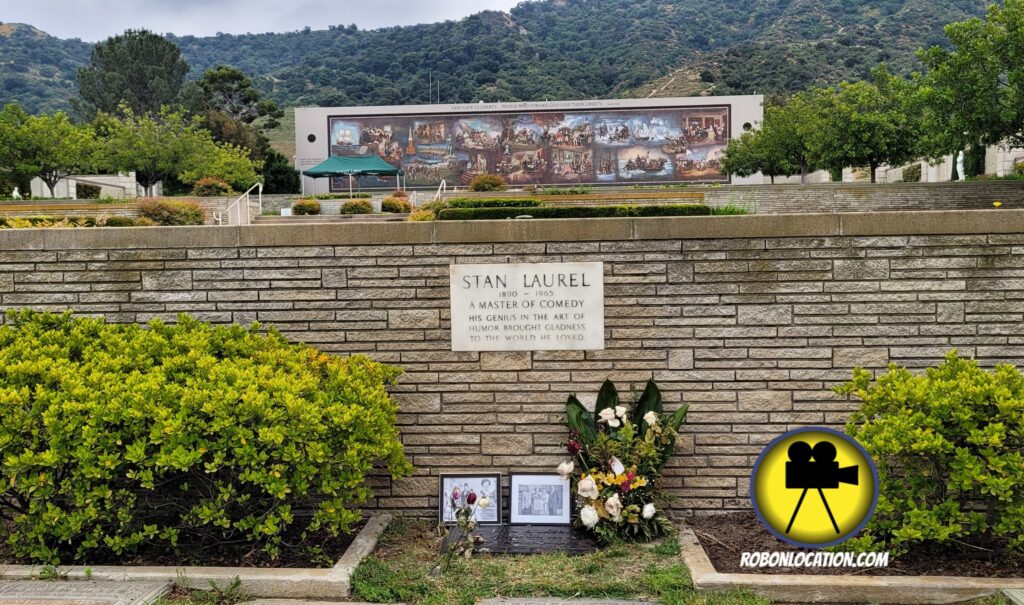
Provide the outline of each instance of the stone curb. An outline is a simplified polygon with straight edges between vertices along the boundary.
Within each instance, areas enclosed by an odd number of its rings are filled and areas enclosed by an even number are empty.
[[[349,598],[351,591],[350,577],[362,559],[372,551],[391,518],[390,513],[372,515],[334,568],[325,569],[198,567],[140,566],[77,566],[59,569],[70,580],[169,581],[198,590],[208,590],[211,582],[223,587],[232,582],[236,577],[241,580],[241,588],[249,597],[284,599],[315,599],[336,600]],[[15,565],[0,567],[0,580],[22,580],[37,578],[42,566]]]
[[[690,570],[694,586],[699,591],[719,591],[745,589],[776,602],[791,603],[885,603],[915,605],[940,605],[971,600],[994,594],[1002,590],[1024,588],[1024,579],[997,579],[944,576],[817,576],[811,575],[718,573],[690,528],[682,528],[679,537],[682,558]]]

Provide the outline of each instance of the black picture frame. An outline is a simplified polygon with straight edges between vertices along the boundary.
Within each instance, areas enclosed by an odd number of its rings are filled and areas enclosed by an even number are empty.
[[[438,479],[438,522],[442,525],[453,525],[457,522],[450,514],[450,507],[447,494],[451,493],[451,487],[445,482],[461,480],[460,488],[467,487],[479,495],[485,495],[492,501],[481,516],[481,510],[477,508],[476,515],[478,525],[502,525],[502,486],[500,473],[441,473]],[[493,486],[493,492],[486,492],[490,488],[483,485],[485,481],[491,481],[489,485]]]
[[[563,526],[571,525],[573,506],[570,479],[563,479],[559,474],[541,473],[515,473],[510,475],[509,505],[510,517],[510,525]],[[519,488],[528,486],[522,482],[528,480],[541,481],[535,486],[557,488],[558,492],[547,492],[548,499],[557,493],[560,500],[558,507],[559,514],[557,516],[549,514],[541,515],[524,514],[522,510],[521,492]]]

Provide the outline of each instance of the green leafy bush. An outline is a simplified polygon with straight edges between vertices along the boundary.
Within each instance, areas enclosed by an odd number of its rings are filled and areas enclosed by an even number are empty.
[[[1024,375],[1012,365],[1000,365],[986,372],[972,359],[959,358],[954,350],[941,365],[918,375],[893,365],[873,382],[871,372],[857,368],[851,381],[835,388],[838,393],[852,395],[864,402],[845,428],[875,458],[881,484],[876,512],[861,536],[846,544],[851,548],[884,548],[900,554],[919,543],[945,544],[954,541],[984,548],[1024,550]]]
[[[537,194],[544,195],[558,196],[559,195],[584,195],[594,193],[594,188],[586,186],[571,186],[569,187],[546,187],[535,190]]]
[[[1015,176],[1024,178],[1024,161],[1020,161],[1015,164],[1013,173]]]
[[[204,224],[204,212],[201,205],[193,201],[157,200],[149,199],[139,203],[138,208],[140,216],[148,218],[163,226],[200,225]]]
[[[102,189],[101,187],[95,185],[91,185],[83,183],[76,183],[76,192],[75,197],[78,199],[99,199],[101,195]]]
[[[447,201],[448,206],[454,208],[500,208],[504,207],[523,208],[541,207],[545,203],[537,199],[523,198],[486,198],[482,199],[474,198],[454,198]]]
[[[730,204],[730,205],[712,207],[711,214],[717,216],[722,216],[745,215],[749,212],[744,208]]]
[[[436,220],[435,211],[428,209],[418,209],[409,214],[408,221],[413,222],[428,222]]]
[[[109,227],[129,227],[134,226],[135,223],[133,217],[119,216],[114,216],[109,218],[104,222],[104,226]]]
[[[476,192],[504,191],[507,190],[507,182],[502,176],[495,174],[484,174],[474,177],[469,184],[469,190]]]
[[[191,194],[200,197],[220,197],[232,195],[233,191],[230,185],[222,179],[214,177],[204,177],[195,182]]]
[[[293,215],[301,216],[318,215],[321,213],[321,206],[319,202],[313,199],[301,199],[291,206]]]
[[[711,207],[702,205],[651,205],[639,206],[622,205],[618,206],[580,206],[558,207],[547,206],[535,207],[461,208],[446,208],[437,213],[438,220],[490,220],[514,218],[518,216],[530,216],[537,219],[552,218],[596,218],[629,217],[682,216],[706,216],[712,214]]]
[[[10,530],[6,543],[16,556],[51,565],[111,554],[122,555],[150,543],[193,552],[224,541],[246,542],[273,555],[280,551],[284,535],[300,541],[314,535],[347,533],[361,516],[357,507],[373,495],[366,476],[381,464],[396,478],[411,473],[395,426],[397,407],[385,389],[401,371],[360,356],[338,358],[287,341],[276,332],[238,326],[214,327],[182,315],[177,326],[154,321],[147,326],[105,324],[102,320],[24,311],[10,314],[0,333],[0,522]]]
[[[902,182],[913,183],[920,182],[922,174],[921,166],[920,163],[916,163],[904,168],[902,174]]]
[[[361,199],[357,199],[346,202],[340,206],[340,214],[369,214],[373,213],[373,208],[370,201]]]
[[[412,205],[408,200],[401,198],[390,197],[383,200],[381,206],[382,212],[389,213],[412,213]]]

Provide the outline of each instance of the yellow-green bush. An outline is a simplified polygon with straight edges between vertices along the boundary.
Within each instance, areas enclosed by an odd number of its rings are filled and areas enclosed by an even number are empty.
[[[292,213],[297,216],[314,215],[319,215],[321,212],[321,205],[317,200],[311,199],[299,199],[292,207]]]
[[[501,175],[495,174],[482,174],[471,179],[469,186],[469,191],[480,192],[484,192],[503,191],[507,190],[507,182]]]
[[[382,200],[381,210],[385,213],[412,213],[412,205],[407,199],[395,197],[389,197]]]
[[[385,389],[401,371],[360,356],[336,358],[254,327],[214,327],[181,315],[179,324],[115,325],[96,319],[24,311],[10,314],[8,324],[0,327],[0,523],[11,530],[6,540],[14,555],[42,563],[65,563],[93,556],[126,553],[152,542],[194,551],[205,545],[242,540],[273,555],[281,548],[282,536],[346,533],[361,517],[357,507],[372,495],[365,476],[381,463],[395,477],[411,473],[395,427],[397,407]]]
[[[150,219],[162,226],[204,225],[204,214],[203,207],[195,201],[187,200],[169,200],[147,199],[141,201],[138,206],[140,216]]]
[[[961,542],[991,550],[1012,549],[1024,552],[1024,375],[1012,365],[998,365],[991,371],[982,370],[973,359],[962,359],[953,351],[939,367],[931,368],[922,376],[891,364],[889,372],[873,381],[871,372],[857,369],[851,382],[836,387],[837,393],[853,395],[864,402],[845,428],[876,459],[881,487],[876,512],[861,536],[845,544],[849,548],[885,548],[901,554],[915,544]]]
[[[356,199],[343,203],[340,208],[340,214],[369,214],[373,213],[373,206],[369,200],[361,199]]]

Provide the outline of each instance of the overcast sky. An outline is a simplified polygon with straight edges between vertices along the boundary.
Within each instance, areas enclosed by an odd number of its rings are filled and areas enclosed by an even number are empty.
[[[28,23],[57,37],[97,41],[130,28],[145,28],[160,33],[173,33],[177,35],[211,35],[217,33],[252,33],[292,31],[308,26],[314,29],[326,29],[328,25],[356,24],[362,29],[433,22],[460,18],[486,9],[509,10],[520,0],[69,0],[2,0],[3,7],[0,17],[4,22]]]

